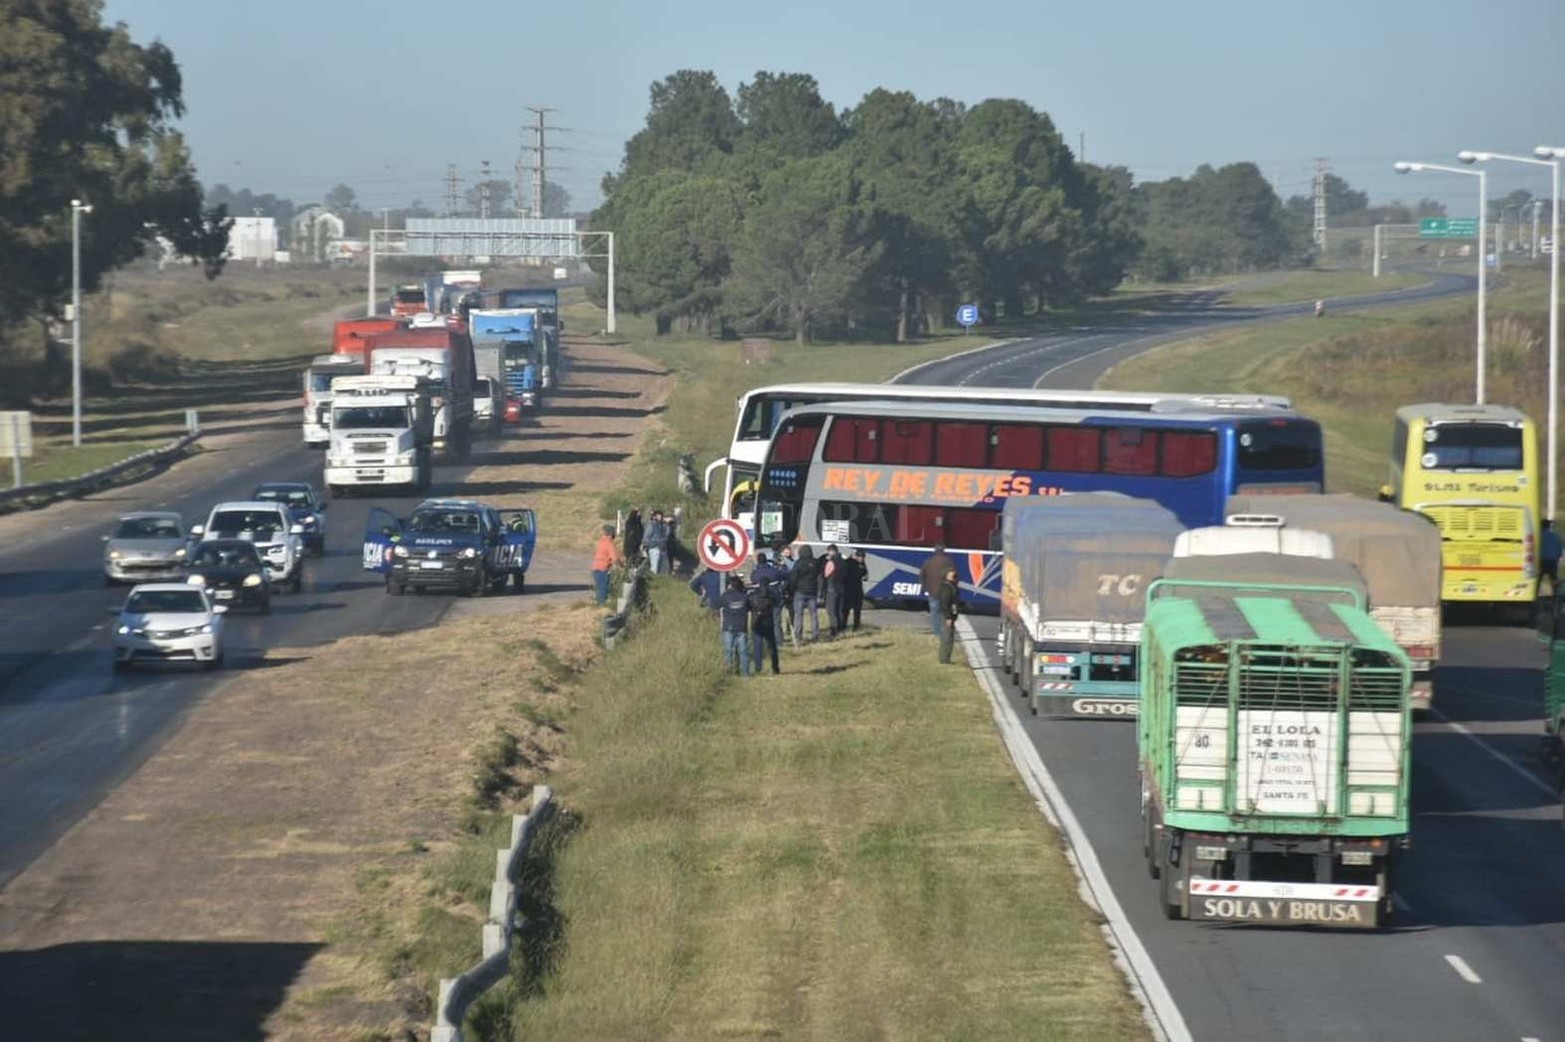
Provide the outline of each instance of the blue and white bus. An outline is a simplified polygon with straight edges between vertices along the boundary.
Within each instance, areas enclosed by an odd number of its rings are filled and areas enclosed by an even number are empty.
[[[1211,410],[1188,403],[1170,403],[1140,414],[1040,407],[895,401],[822,404],[792,410],[782,418],[765,459],[758,497],[759,540],[763,545],[778,538],[819,548],[827,544],[865,549],[870,567],[865,596],[883,602],[922,595],[918,571],[936,543],[943,543],[958,566],[964,602],[997,607],[1000,587],[999,525],[1008,497],[1113,491],[1158,502],[1190,527],[1222,524],[1227,496],[1237,493],[1319,493],[1324,487],[1324,455],[1320,425],[1290,410]]]

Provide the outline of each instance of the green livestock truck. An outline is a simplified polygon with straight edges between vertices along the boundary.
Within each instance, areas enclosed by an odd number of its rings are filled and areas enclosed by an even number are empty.
[[[1393,867],[1409,835],[1410,660],[1365,611],[1363,592],[1352,584],[1321,585],[1319,566],[1337,563],[1266,554],[1272,558],[1266,582],[1235,581],[1244,571],[1235,557],[1206,558],[1211,576],[1164,578],[1150,586],[1141,643],[1141,709],[1138,730],[1145,854],[1166,917],[1241,923],[1373,928],[1389,924],[1393,908]]]

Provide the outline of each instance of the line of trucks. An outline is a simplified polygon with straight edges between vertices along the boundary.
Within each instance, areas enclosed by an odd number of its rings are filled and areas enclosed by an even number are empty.
[[[554,288],[480,291],[475,272],[444,272],[440,284],[403,286],[392,294],[391,314],[339,321],[334,328],[332,354],[316,357],[303,374],[303,439],[306,445],[325,448],[324,483],[335,496],[363,486],[400,486],[419,493],[428,488],[436,459],[464,459],[477,435],[497,436],[506,424],[520,424],[528,411],[537,409],[560,376],[558,296]],[[428,310],[431,302],[447,311]]]
[[[1012,499],[1006,503],[1001,532],[1005,552],[999,648],[1002,665],[1036,714],[1136,720],[1144,852],[1165,916],[1203,920],[1369,928],[1388,925],[1394,912],[1393,872],[1408,843],[1412,717],[1434,697],[1433,671],[1440,657],[1441,542],[1438,528],[1423,515],[1345,495],[1231,496],[1222,526],[1188,530],[1154,502],[1107,493]]]

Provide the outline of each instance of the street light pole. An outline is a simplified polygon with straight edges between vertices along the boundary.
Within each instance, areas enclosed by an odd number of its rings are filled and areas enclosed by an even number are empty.
[[[80,220],[83,213],[92,213],[92,206],[83,203],[78,199],[72,199],[72,305],[72,443],[73,447],[80,447],[82,432],[82,334],[80,288]]]
[[[1546,487],[1545,518],[1552,522],[1556,515],[1557,495],[1559,373],[1559,246],[1560,162],[1565,156],[1565,148],[1538,146],[1533,157],[1487,152],[1463,151],[1457,157],[1464,163],[1499,161],[1549,167],[1551,171],[1552,200],[1551,209],[1551,245],[1548,362],[1546,416]]]
[[[1396,162],[1393,168],[1399,173],[1438,172],[1477,177],[1479,181],[1478,242],[1478,287],[1475,402],[1480,405],[1485,404],[1486,334],[1486,318],[1487,186],[1486,171],[1418,162]]]

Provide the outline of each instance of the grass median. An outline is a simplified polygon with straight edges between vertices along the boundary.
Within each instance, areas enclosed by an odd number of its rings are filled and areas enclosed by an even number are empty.
[[[850,1039],[1145,1038],[1138,1009],[1103,945],[1096,915],[1082,904],[1057,836],[1044,824],[1007,760],[983,697],[966,668],[937,666],[932,641],[909,631],[872,631],[784,655],[784,675],[746,680],[723,675],[715,622],[672,583],[661,585],[650,624],[582,683],[570,729],[571,764],[559,785],[580,826],[559,855],[554,891],[567,930],[543,987],[514,1009],[515,1039],[705,1039],[724,1036]]]

